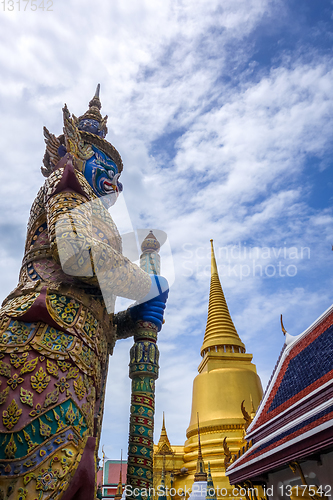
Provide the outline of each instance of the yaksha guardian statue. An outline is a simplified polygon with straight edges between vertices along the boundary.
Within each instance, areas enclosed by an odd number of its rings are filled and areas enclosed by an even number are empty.
[[[96,496],[96,459],[101,427],[108,361],[116,340],[133,335],[136,320],[153,322],[160,330],[167,296],[167,285],[164,279],[157,280],[158,292],[152,283],[156,281],[122,255],[121,239],[107,208],[114,203],[122,188],[119,179],[123,166],[119,153],[105,138],[107,117],[102,118],[98,87],[85,115],[77,118],[64,107],[64,134],[57,138],[44,129],[46,149],[42,171],[47,178],[31,208],[24,256],[18,286],[5,300],[0,312],[0,500],[56,500],[93,500]],[[139,301],[136,306],[123,313],[113,314],[116,295]]]

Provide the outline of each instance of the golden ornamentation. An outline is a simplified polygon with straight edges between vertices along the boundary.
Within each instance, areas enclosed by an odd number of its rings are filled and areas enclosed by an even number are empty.
[[[9,430],[10,430],[15,426],[19,419],[22,413],[22,409],[19,409],[15,400],[14,398],[8,407],[7,410],[4,410],[2,416],[4,426]]]
[[[9,442],[5,449],[5,455],[7,459],[14,459],[17,449],[14,438],[14,434],[11,434],[11,437]]]
[[[63,109],[64,131],[67,150],[72,153],[77,157],[81,159],[86,160],[92,157],[94,153],[90,144],[86,144],[81,138],[81,134],[76,125],[74,118],[71,116],[66,104]]]
[[[66,426],[62,421],[60,418],[59,414],[53,408],[53,413],[58,426],[56,432],[58,432],[63,429],[67,427]]]
[[[28,493],[28,492],[29,491],[24,488],[20,488],[19,487],[18,492],[19,495],[17,500],[26,500],[26,497]]]
[[[40,404],[38,403],[35,408],[35,409],[30,412],[29,415],[30,416],[34,417],[41,414],[42,413],[42,409]],[[32,425],[33,430],[33,434],[35,434],[33,426]]]
[[[76,418],[76,413],[73,408],[73,407],[71,402],[70,405],[66,413],[65,417],[67,422],[71,425],[72,425]]]
[[[55,135],[49,132],[47,128],[44,125],[43,130],[44,136],[44,140],[46,144],[46,149],[43,160],[44,166],[41,167],[42,174],[47,178],[52,172],[57,163],[59,162],[60,158],[58,154],[58,149],[60,145],[59,139],[55,137]]]
[[[58,386],[55,390],[47,394],[44,403],[44,409],[52,404],[54,404],[58,401],[59,397],[59,390]]]
[[[82,400],[86,393],[86,389],[81,376],[79,376],[76,381],[75,379],[73,383],[74,387],[74,390],[79,400]]]
[[[227,442],[227,438],[225,437],[223,441],[224,457],[225,455],[224,461],[224,463],[225,471],[231,463],[232,455],[228,446]]]
[[[40,346],[44,347],[53,352],[65,352],[73,344],[74,336],[63,333],[63,332],[49,326],[44,333],[41,341],[40,342]]]
[[[18,384],[20,384],[24,382],[24,379],[19,377],[19,376],[16,372],[11,378],[7,380],[7,384],[10,386],[12,390],[15,390]]]
[[[33,407],[33,393],[21,387],[20,390],[20,401],[24,404],[26,404],[32,407]]]
[[[58,378],[58,369],[57,365],[48,359],[47,358],[46,364],[47,372],[51,375],[52,375],[57,378]]]
[[[72,366],[68,372],[66,376],[66,378],[67,380],[73,378],[73,379],[77,378],[79,371],[80,370],[76,367]]]
[[[7,314],[12,317],[17,317],[23,315],[29,309],[36,299],[40,294],[38,293],[30,293],[10,300],[2,307],[1,314]]]
[[[85,322],[83,328],[84,332],[88,335],[89,339],[95,337],[98,326],[98,322],[97,320],[90,311],[88,311],[86,317]]]
[[[7,398],[9,391],[9,387],[6,388],[6,389],[1,392],[0,393],[0,405],[4,404]]]
[[[26,352],[21,355],[23,356],[19,356],[15,353],[10,353],[10,362],[16,369],[20,367],[20,365],[24,364],[29,353],[27,352]]]
[[[36,390],[36,392],[40,393],[44,391],[47,387],[50,381],[50,376],[47,376],[46,372],[44,371],[42,367],[40,367],[38,371],[34,372],[36,374],[31,376],[31,384],[32,388]]]
[[[64,361],[58,360],[57,363],[59,367],[62,372],[65,372],[72,366],[71,363],[66,362]]]
[[[252,421],[252,419],[251,417],[246,410],[244,404],[245,400],[243,400],[241,404],[241,409],[245,422],[244,426],[246,431],[247,427],[248,428]]]
[[[40,430],[39,428],[40,435],[44,438],[46,438],[50,436],[51,434],[51,427],[47,424],[40,419],[42,418],[39,418]]]
[[[0,361],[0,375],[1,375],[8,378],[11,377],[11,366],[8,364],[2,361]]]
[[[67,389],[69,389],[69,385],[66,381],[66,379],[67,378],[63,377],[58,381],[60,382],[54,385],[60,390],[61,394],[62,393]]]
[[[25,362],[20,372],[21,375],[27,373],[31,372],[36,368],[38,360],[38,356],[37,358],[35,358]]]

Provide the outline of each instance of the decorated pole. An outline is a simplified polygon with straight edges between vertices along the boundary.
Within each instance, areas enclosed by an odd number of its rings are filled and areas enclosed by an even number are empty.
[[[127,481],[127,496],[140,500],[153,485],[153,442],[155,399],[155,381],[158,377],[158,367],[159,352],[156,344],[158,331],[158,326],[149,321],[137,320],[134,336],[134,344],[130,351],[129,375],[132,380],[128,458]],[[151,231],[143,242],[141,248],[143,253],[140,258],[140,267],[150,274],[159,275],[160,271],[160,257],[158,253],[160,245]]]

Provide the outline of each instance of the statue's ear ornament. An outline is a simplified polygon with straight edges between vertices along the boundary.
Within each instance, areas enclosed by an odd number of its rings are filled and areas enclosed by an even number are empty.
[[[107,124],[108,116],[106,115],[100,122],[98,127],[98,131],[104,131],[104,138],[108,130],[106,124]]]
[[[92,149],[91,145],[86,143],[82,140],[80,132],[76,124],[78,118],[72,117],[65,103],[63,110],[64,129],[63,127],[66,147],[68,152],[81,159],[86,160],[92,157],[94,153]]]
[[[44,166],[41,167],[42,174],[46,177],[50,175],[59,161],[60,157],[58,153],[59,148],[61,144],[60,140],[55,135],[50,133],[44,125],[43,131],[44,135],[44,140],[46,144],[46,150],[44,155],[43,162]]]

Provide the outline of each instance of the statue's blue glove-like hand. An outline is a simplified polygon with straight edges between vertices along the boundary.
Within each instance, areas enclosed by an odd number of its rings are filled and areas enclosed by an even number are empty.
[[[138,320],[149,321],[153,323],[158,327],[158,332],[162,328],[164,312],[169,291],[169,286],[167,281],[164,277],[156,275],[150,275],[152,283],[150,291],[144,298],[134,304],[134,306],[129,309],[132,317],[136,321]]]

